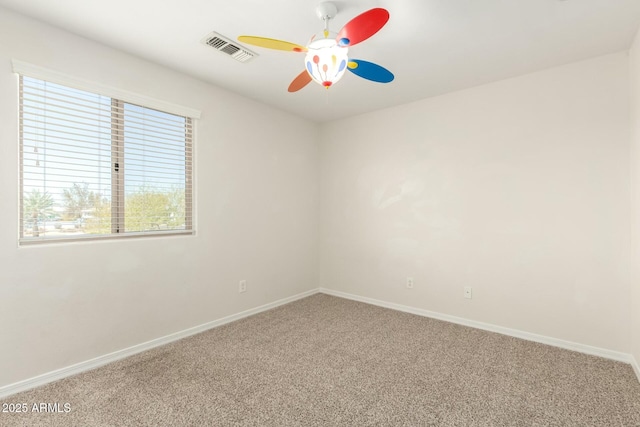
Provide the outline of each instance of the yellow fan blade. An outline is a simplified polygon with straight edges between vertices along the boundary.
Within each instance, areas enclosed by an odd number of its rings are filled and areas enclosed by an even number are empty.
[[[256,46],[272,49],[287,51],[300,52],[307,52],[307,48],[303,46],[285,41],[268,38],[252,36],[239,36],[238,41]]]

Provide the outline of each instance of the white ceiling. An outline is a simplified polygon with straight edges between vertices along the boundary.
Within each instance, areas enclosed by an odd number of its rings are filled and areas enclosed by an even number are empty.
[[[260,55],[245,64],[200,43],[209,32],[216,31],[234,40],[241,34],[263,36],[306,45],[309,37],[322,29],[322,23],[314,14],[319,0],[241,0],[227,1],[205,0],[0,0],[0,5],[75,33],[177,70],[298,115],[320,122],[354,115],[511,77],[561,64],[628,49],[640,23],[640,0],[359,0],[335,1],[339,13],[330,25],[335,32],[353,17],[373,7],[385,7],[390,13],[390,20],[382,30],[366,41],[349,49],[350,57],[372,61],[390,69],[396,76],[395,81],[387,85],[370,82],[349,73],[328,91],[313,82],[297,93],[287,93],[289,82],[303,70],[304,55],[247,46]]]

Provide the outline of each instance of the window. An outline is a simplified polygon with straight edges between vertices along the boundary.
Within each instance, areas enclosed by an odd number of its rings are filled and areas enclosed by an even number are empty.
[[[111,97],[42,80],[20,74],[19,79],[20,125],[20,243],[79,238],[151,235],[192,232],[192,118],[164,112]]]

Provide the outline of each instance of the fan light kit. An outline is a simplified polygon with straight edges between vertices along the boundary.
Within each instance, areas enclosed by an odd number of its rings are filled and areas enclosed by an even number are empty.
[[[238,41],[261,47],[280,50],[305,53],[305,70],[294,79],[289,86],[288,91],[295,92],[301,89],[313,80],[328,89],[341,79],[347,69],[354,74],[371,81],[382,83],[388,83],[394,80],[394,75],[382,66],[366,61],[355,59],[349,59],[348,52],[349,48],[369,38],[379,31],[389,21],[389,12],[382,8],[375,8],[361,14],[349,21],[338,33],[334,33],[329,30],[329,21],[337,15],[337,7],[332,2],[323,2],[316,7],[316,14],[324,23],[324,30],[312,36],[306,47],[285,41],[255,36],[239,36]]]

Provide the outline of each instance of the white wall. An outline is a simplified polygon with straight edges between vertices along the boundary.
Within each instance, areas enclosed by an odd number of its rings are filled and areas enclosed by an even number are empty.
[[[57,29],[0,9],[0,198],[3,202],[0,212],[0,386],[77,363],[317,287],[318,172],[317,125],[177,73]],[[197,123],[196,162],[197,236],[191,237],[158,238],[17,248],[18,212],[18,161],[17,78],[11,71],[12,57],[82,78],[201,110],[203,118]],[[248,280],[248,292],[237,293],[238,279]]]
[[[320,286],[335,290],[621,352],[629,352],[630,321],[629,234],[630,205],[628,57],[624,52],[593,59],[323,125],[320,130],[321,176]],[[473,300],[463,299],[463,286],[473,286]],[[415,278],[415,288],[409,291],[404,284],[407,276]]]
[[[631,325],[631,352],[635,359],[636,374],[640,380],[640,31],[636,37],[630,52],[631,102],[631,122],[632,126],[631,143],[632,194],[632,257],[631,310],[632,314]]]

